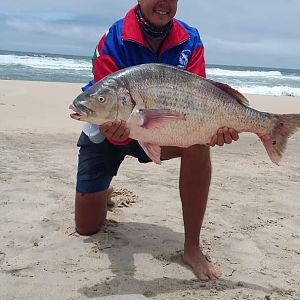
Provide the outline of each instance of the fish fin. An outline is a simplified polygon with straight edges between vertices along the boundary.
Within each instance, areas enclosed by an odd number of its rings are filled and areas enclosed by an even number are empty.
[[[155,130],[168,124],[173,121],[185,120],[185,114],[167,109],[141,109],[137,111],[140,116],[142,121],[141,126],[147,129],[151,130]]]
[[[207,81],[208,81],[212,84],[219,88],[233,97],[239,102],[244,105],[247,106],[249,106],[249,102],[247,98],[238,91],[229,86],[229,85],[222,83],[207,79]]]
[[[138,141],[141,146],[150,159],[155,163],[160,165],[161,163],[161,158],[160,160],[161,154],[161,147],[158,145],[151,144]]]
[[[272,161],[273,162],[278,165],[280,161],[285,148],[287,143],[288,138],[300,128],[300,114],[290,114],[280,115],[272,114],[272,121],[273,125],[269,131],[269,132],[264,135],[259,136],[264,145],[269,156]]]

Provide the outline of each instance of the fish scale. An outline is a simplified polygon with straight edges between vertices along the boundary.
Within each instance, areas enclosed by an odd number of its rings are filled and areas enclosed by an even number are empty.
[[[129,127],[133,138],[137,139],[142,137],[143,141],[154,144],[172,146],[188,146],[194,144],[205,144],[209,142],[213,134],[221,127],[226,125],[239,131],[246,131],[245,127],[253,127],[253,125],[247,126],[245,119],[250,121],[249,117],[245,115],[246,111],[254,115],[256,114],[251,110],[249,111],[239,103],[229,95],[218,89],[211,90],[207,90],[204,85],[198,82],[199,77],[195,76],[195,80],[188,80],[191,74],[179,72],[180,76],[172,70],[166,69],[166,72],[159,77],[148,73],[138,78],[146,78],[143,76],[150,76],[146,79],[144,85],[139,79],[135,78],[131,87],[132,91],[138,93],[143,101],[140,107],[150,108],[175,110],[185,114],[186,120],[181,120],[176,123],[171,123],[152,132],[142,127]],[[210,117],[214,114],[214,118]]]
[[[126,120],[130,133],[130,137],[137,140],[148,155],[155,162],[160,164],[160,146],[173,146],[186,147],[196,144],[207,144],[220,127],[232,128],[239,132],[251,132],[257,134],[263,143],[269,156],[274,163],[278,164],[280,160],[289,136],[295,132],[300,126],[300,114],[294,114],[280,115],[258,111],[248,106],[248,101],[242,94],[225,84],[209,80],[175,67],[163,64],[143,64],[118,71],[105,77],[76,98],[71,107],[76,113],[70,116],[75,119],[101,125],[106,122],[118,119]]]

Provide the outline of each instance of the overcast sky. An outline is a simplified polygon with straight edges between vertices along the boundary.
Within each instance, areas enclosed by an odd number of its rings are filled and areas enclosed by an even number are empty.
[[[205,48],[206,63],[213,64],[282,67],[300,69],[300,0],[253,0],[249,1],[241,0],[179,0],[178,12],[176,17],[199,29]],[[100,37],[112,23],[123,16],[127,10],[135,4],[136,0],[14,0],[0,0],[0,49],[40,52],[85,55],[91,56]]]

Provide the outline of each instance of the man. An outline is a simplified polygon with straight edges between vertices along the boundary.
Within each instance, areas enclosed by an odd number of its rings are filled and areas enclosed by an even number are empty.
[[[94,81],[98,81],[107,75],[122,68],[145,63],[164,63],[180,67],[201,76],[205,77],[204,49],[197,30],[180,21],[174,19],[177,9],[177,0],[138,0],[138,5],[128,12],[125,18],[115,23],[101,39],[96,49],[93,65]],[[78,142],[80,148],[75,203],[75,219],[77,232],[84,235],[91,235],[98,231],[106,218],[107,204],[110,200],[111,190],[110,184],[125,156],[130,155],[137,157],[140,162],[149,162],[150,160],[136,141],[129,139],[129,131],[124,120],[116,120],[116,121],[103,124],[100,128],[105,137],[104,141],[98,144],[93,144],[83,132]],[[181,157],[179,188],[182,203],[185,237],[183,260],[192,267],[195,274],[202,280],[215,280],[221,275],[214,265],[207,260],[200,247],[199,237],[206,207],[211,177],[211,165],[208,145],[195,145],[188,148],[168,147],[162,147],[162,160]],[[211,140],[210,146],[228,144],[238,139],[238,133],[232,129],[221,128]]]

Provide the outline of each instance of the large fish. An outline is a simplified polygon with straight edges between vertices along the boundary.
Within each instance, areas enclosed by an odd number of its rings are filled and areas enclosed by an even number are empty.
[[[196,144],[207,144],[220,127],[232,128],[239,132],[251,132],[257,134],[263,143],[270,158],[274,163],[278,164],[280,160],[288,138],[292,134],[300,127],[300,114],[287,114],[283,115],[261,112],[249,107],[247,99],[241,94],[227,85],[203,78],[175,67],[163,64],[144,64],[120,70],[107,76],[78,96],[70,107],[76,113],[70,114],[73,119],[84,121],[100,125],[106,122],[118,119],[126,120],[130,133],[130,137],[137,140],[150,158],[156,163],[160,164],[160,146],[173,146],[186,147]]]

